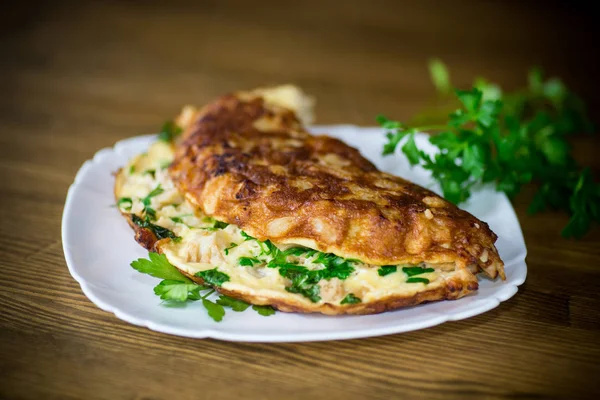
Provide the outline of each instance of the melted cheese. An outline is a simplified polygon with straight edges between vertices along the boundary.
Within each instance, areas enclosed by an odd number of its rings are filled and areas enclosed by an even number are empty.
[[[156,212],[156,224],[171,230],[183,239],[177,242],[169,241],[160,244],[160,249],[172,264],[190,274],[215,268],[229,276],[230,280],[223,284],[223,288],[267,298],[285,300],[293,296],[296,303],[301,302],[312,303],[308,298],[286,291],[289,281],[280,275],[278,269],[259,265],[252,267],[239,265],[239,257],[255,257],[261,254],[260,244],[254,240],[245,240],[239,227],[230,225],[223,229],[211,229],[215,221],[187,202],[174,186],[168,175],[165,166],[173,160],[173,147],[160,141],[153,144],[147,153],[136,157],[118,174],[115,192],[117,197],[131,197],[131,210],[128,203],[121,204],[122,211],[142,216],[144,207],[142,200],[159,185],[164,192],[150,198],[150,205]],[[319,282],[321,302],[337,304],[348,294],[352,293],[364,302],[372,302],[391,296],[411,296],[425,289],[434,289],[443,285],[445,280],[457,273],[452,269],[437,269],[433,272],[417,275],[429,280],[429,284],[419,283],[407,283],[408,276],[398,266],[398,271],[382,277],[378,273],[378,266],[354,262],[354,271],[345,281],[337,278]],[[295,262],[309,269],[323,268],[322,264],[314,264],[314,257],[295,257]],[[279,246],[282,250],[293,245]]]

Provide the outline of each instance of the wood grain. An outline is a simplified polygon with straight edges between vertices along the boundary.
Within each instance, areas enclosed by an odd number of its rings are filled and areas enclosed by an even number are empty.
[[[130,325],[92,305],[66,270],[60,239],[60,220],[66,192],[81,164],[98,150],[124,138],[153,131],[185,103],[201,104],[229,90],[293,81],[318,97],[318,122],[371,125],[379,112],[404,120],[423,108],[432,94],[425,66],[431,56],[441,57],[450,65],[456,84],[465,85],[481,73],[509,88],[523,86],[526,68],[536,63],[561,76],[586,99],[595,118],[600,104],[592,78],[596,74],[592,40],[595,21],[585,3],[456,1],[407,3],[391,1],[222,2],[216,1],[127,2],[123,1],[16,3],[3,11],[0,41],[3,50],[0,107],[0,221],[0,399],[88,399],[249,398],[272,399],[332,398],[597,398],[600,392],[596,379],[600,374],[600,230],[596,227],[581,241],[564,240],[557,234],[568,218],[560,213],[525,215],[533,191],[529,187],[514,201],[528,247],[529,278],[515,297],[494,310],[476,317],[416,332],[369,339],[303,344],[252,344],[178,338]],[[597,136],[573,138],[574,152],[579,160],[600,173]]]

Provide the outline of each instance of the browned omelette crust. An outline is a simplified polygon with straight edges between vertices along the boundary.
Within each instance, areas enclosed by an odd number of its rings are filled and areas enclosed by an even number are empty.
[[[496,236],[485,223],[426,189],[395,176],[381,172],[355,149],[334,138],[309,135],[292,111],[265,104],[262,98],[246,93],[225,96],[198,111],[186,127],[177,148],[176,157],[169,171],[175,184],[188,200],[216,219],[236,225],[259,240],[270,240],[276,243],[295,243],[376,265],[432,263],[455,263],[457,268],[478,267],[492,277],[499,275],[504,279],[503,264],[494,245]]]

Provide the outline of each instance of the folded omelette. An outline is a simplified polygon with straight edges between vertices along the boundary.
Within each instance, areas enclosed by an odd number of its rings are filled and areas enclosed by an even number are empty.
[[[494,245],[496,236],[485,223],[428,190],[398,177],[380,171],[357,150],[336,139],[326,136],[312,136],[304,127],[312,118],[312,101],[294,86],[283,86],[226,95],[201,108],[185,107],[172,126],[172,134],[153,143],[147,153],[136,156],[116,175],[115,192],[120,210],[135,231],[136,240],[146,248],[164,254],[170,263],[195,282],[214,286],[221,293],[258,305],[270,305],[282,311],[319,312],[326,314],[369,314],[430,301],[459,298],[478,290],[477,273],[482,272],[491,278],[505,278],[503,264]]]

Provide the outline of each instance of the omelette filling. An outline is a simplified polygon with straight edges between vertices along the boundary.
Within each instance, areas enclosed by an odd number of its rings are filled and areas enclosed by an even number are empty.
[[[192,275],[200,276],[207,271],[213,270],[226,275],[227,279],[221,284],[224,289],[270,298],[288,299],[293,295],[296,302],[346,304],[375,301],[391,296],[405,295],[410,296],[427,289],[433,289],[445,285],[445,280],[458,273],[453,266],[439,266],[423,263],[416,265],[395,265],[377,266],[296,245],[279,245],[255,239],[236,226],[217,221],[206,215],[186,201],[178,191],[169,177],[167,169],[173,159],[174,153],[171,143],[157,141],[150,147],[148,152],[133,158],[118,175],[115,193],[118,199],[117,205],[122,212],[131,214],[132,221],[139,226],[152,230],[159,239],[171,239],[158,242],[159,249],[174,266]]]

